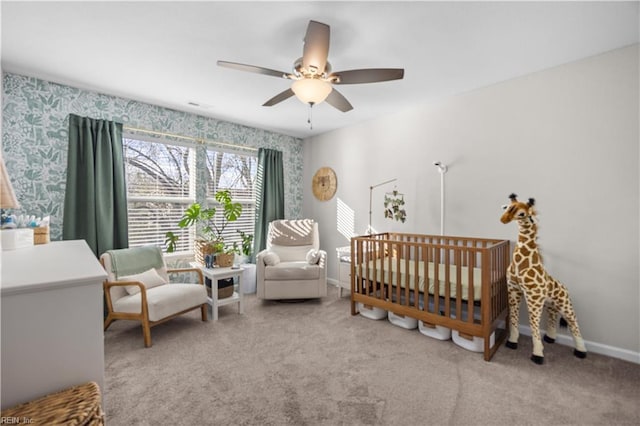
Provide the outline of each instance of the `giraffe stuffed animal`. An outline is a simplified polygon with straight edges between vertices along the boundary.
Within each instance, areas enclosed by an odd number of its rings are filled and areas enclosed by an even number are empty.
[[[544,338],[547,343],[555,343],[558,312],[562,315],[568,324],[574,340],[574,355],[579,358],[585,358],[587,353],[578,325],[577,319],[566,287],[548,274],[543,265],[541,256],[536,242],[537,234],[537,226],[536,213],[533,207],[535,202],[534,198],[529,198],[527,203],[518,201],[516,194],[511,194],[509,198],[511,203],[504,207],[505,210],[501,217],[501,222],[505,224],[516,221],[519,228],[518,240],[512,256],[512,261],[507,270],[509,313],[509,335],[506,346],[512,349],[516,349],[519,335],[519,307],[522,296],[524,296],[528,311],[533,343],[533,353],[530,360],[538,364],[544,364],[543,346],[540,335],[540,321],[543,309],[546,305],[548,313],[547,333]]]

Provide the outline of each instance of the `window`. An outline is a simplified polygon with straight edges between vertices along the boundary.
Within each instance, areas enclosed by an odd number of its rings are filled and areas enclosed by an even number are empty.
[[[211,207],[217,207],[213,197],[216,191],[222,189],[230,190],[234,201],[242,203],[243,211],[239,220],[230,224],[225,231],[225,242],[230,245],[241,240],[240,231],[254,235],[255,199],[254,187],[257,170],[257,156],[220,151],[210,147],[205,148],[161,142],[153,142],[125,136],[123,139],[128,202],[129,230],[129,247],[151,244],[166,248],[164,243],[166,231],[172,231],[179,236],[176,252],[192,252],[194,247],[195,233],[194,228],[180,229],[177,225],[185,209],[194,202],[204,200],[197,200],[196,194],[206,194],[207,199],[206,203]],[[196,155],[206,156],[207,177],[206,181],[198,182],[196,178]]]
[[[193,248],[194,229],[179,229],[177,225],[185,208],[195,200],[195,181],[192,176],[195,169],[195,153],[193,148],[182,146],[123,138],[127,188],[129,225],[129,246],[132,247],[150,244],[164,247],[165,233],[170,230],[179,235],[177,251],[188,251]]]
[[[216,206],[214,195],[216,191],[225,189],[230,190],[233,200],[242,204],[242,213],[238,221],[229,224],[225,231],[223,236],[226,244],[231,245],[236,242],[240,245],[241,239],[240,231],[253,236],[255,219],[255,195],[254,188],[257,172],[257,156],[219,151],[209,148],[206,153],[207,175],[207,199],[210,206]]]

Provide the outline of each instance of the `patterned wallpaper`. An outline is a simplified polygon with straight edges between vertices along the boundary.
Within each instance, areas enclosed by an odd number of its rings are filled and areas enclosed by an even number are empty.
[[[302,213],[303,150],[301,139],[245,126],[112,96],[92,92],[20,75],[3,73],[2,100],[2,148],[9,175],[21,207],[16,213],[40,216],[51,216],[51,240],[61,240],[68,143],[68,114],[73,113],[78,115],[117,121],[135,128],[158,131],[256,148],[263,147],[283,151],[285,188],[285,206],[287,218],[300,218]]]

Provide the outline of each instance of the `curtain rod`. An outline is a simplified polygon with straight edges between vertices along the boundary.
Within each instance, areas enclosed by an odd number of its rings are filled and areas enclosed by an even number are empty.
[[[200,144],[205,144],[205,138],[198,138],[165,132],[144,129],[127,126],[123,126],[123,130],[125,130],[150,134],[175,138],[183,139],[193,141]],[[256,148],[215,141],[210,141],[211,143],[216,145],[225,146],[233,148],[238,149],[253,151],[258,151],[258,149]]]

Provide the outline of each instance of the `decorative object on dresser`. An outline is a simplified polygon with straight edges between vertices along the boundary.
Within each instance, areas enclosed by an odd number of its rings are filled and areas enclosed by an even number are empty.
[[[34,244],[38,245],[39,244],[46,244],[50,242],[50,229],[48,225],[44,226],[39,226],[35,228],[33,228],[34,236]]]
[[[262,299],[299,299],[320,298],[327,295],[327,288],[326,251],[320,250],[318,224],[314,221],[307,218],[297,220],[277,220],[270,223],[268,229],[266,249],[257,254],[256,260],[257,290],[257,298]]]
[[[509,198],[511,203],[504,207],[505,211],[501,217],[501,222],[506,224],[516,220],[519,230],[518,241],[512,256],[512,260],[507,272],[509,299],[510,325],[510,333],[506,346],[512,349],[517,349],[519,333],[519,312],[521,298],[524,296],[529,316],[533,346],[532,361],[537,364],[543,364],[544,360],[542,340],[540,336],[540,322],[543,310],[546,306],[548,312],[547,331],[544,340],[549,343],[555,343],[559,312],[569,325],[574,341],[574,355],[579,358],[585,358],[587,353],[585,345],[579,329],[577,318],[567,288],[561,283],[549,275],[543,266],[542,259],[536,240],[537,236],[537,220],[534,206],[535,200],[530,197],[527,203],[518,201],[516,194],[511,194]]]
[[[3,250],[9,250],[41,244],[45,244],[50,242],[49,231],[50,217],[47,216],[43,218],[25,214],[17,215],[14,214],[6,215],[3,210],[1,221],[2,222]]]
[[[8,174],[4,160],[0,153],[0,208],[5,209],[15,208],[19,208],[19,203],[17,199],[12,185]]]
[[[202,321],[207,321],[207,294],[205,289],[201,269],[194,268],[167,269],[161,249],[154,246],[146,246],[126,249],[109,250],[99,258],[108,275],[104,285],[108,315],[104,322],[105,332],[114,320],[132,320],[141,322],[145,347],[152,346],[150,328],[190,311],[200,308]],[[198,284],[184,283],[169,283],[169,273],[195,272],[199,280]]]
[[[434,331],[440,326],[453,329],[455,335],[454,342],[467,349],[484,353],[484,360],[489,361],[506,337],[504,326],[508,310],[506,272],[509,254],[509,240],[396,233],[384,233],[368,236],[354,237],[351,241],[351,260],[354,283],[351,294],[351,315],[359,313],[369,318],[381,319],[390,314],[393,323],[409,328],[414,326],[414,319],[422,323],[421,332],[433,326]]]
[[[0,239],[3,250],[9,250],[32,246],[34,242],[34,234],[32,228],[19,228],[15,222],[15,216],[5,215],[4,209],[16,209],[20,207],[19,203],[17,199],[6,168],[3,158],[0,153],[0,208],[2,211],[2,228],[0,231]]]

